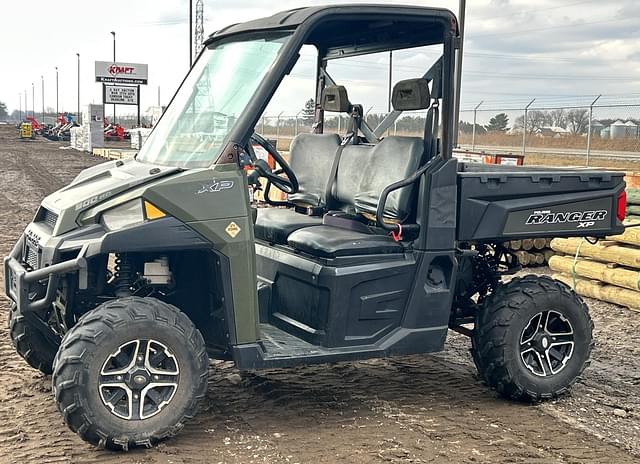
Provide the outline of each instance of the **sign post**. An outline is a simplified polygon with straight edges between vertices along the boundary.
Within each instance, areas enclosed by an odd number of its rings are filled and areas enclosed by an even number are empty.
[[[148,64],[95,61],[95,81],[103,84],[103,104],[112,104],[137,105],[137,118],[138,126],[140,126],[140,85],[147,85],[148,81]],[[123,85],[114,85],[116,84],[125,84]]]

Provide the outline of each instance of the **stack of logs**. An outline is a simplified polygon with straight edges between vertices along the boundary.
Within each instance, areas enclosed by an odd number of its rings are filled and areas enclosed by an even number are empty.
[[[636,222],[640,221],[640,189],[627,189],[627,210],[626,208],[627,219],[631,221]]]
[[[627,307],[636,310],[640,309],[640,228],[629,228],[621,235],[609,237],[605,241],[601,241],[594,245],[581,238],[555,239],[551,242],[552,250],[565,255],[553,256],[549,261],[549,267],[556,273],[553,277],[565,283],[575,290],[578,294]]]
[[[541,266],[547,264],[549,260],[555,253],[550,248],[551,239],[539,238],[532,239],[514,240],[506,243],[506,248],[512,251],[517,258],[520,265],[524,267]]]

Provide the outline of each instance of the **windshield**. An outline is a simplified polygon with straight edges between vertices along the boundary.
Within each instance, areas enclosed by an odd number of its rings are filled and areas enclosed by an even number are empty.
[[[282,47],[290,36],[290,32],[258,37],[254,36],[245,40],[239,39],[210,45],[195,64],[161,119],[140,151],[137,159],[142,162],[186,168],[208,167],[218,156],[226,139],[237,119],[245,109]]]

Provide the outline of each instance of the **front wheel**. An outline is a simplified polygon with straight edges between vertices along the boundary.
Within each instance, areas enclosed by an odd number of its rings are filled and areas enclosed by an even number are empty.
[[[15,304],[12,304],[8,320],[9,332],[12,343],[18,354],[32,367],[47,375],[51,375],[53,370],[52,366],[58,347],[54,341],[47,337],[22,314]]]
[[[65,336],[54,362],[53,385],[56,403],[68,426],[86,441],[99,447],[122,450],[137,446],[149,447],[161,440],[178,432],[186,421],[194,416],[207,388],[208,358],[203,337],[187,316],[174,307],[155,299],[130,297],[108,302],[84,315]]]
[[[476,315],[476,323],[472,338],[472,353],[476,365],[483,380],[501,395],[512,399],[526,401],[537,401],[554,398],[568,391],[588,365],[593,343],[592,336],[593,324],[584,301],[564,284],[544,276],[527,276],[523,278],[516,278],[507,284],[500,286],[487,300],[481,311]]]

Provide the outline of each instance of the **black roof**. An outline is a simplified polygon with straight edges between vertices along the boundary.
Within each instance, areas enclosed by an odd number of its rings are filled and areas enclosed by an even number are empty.
[[[279,12],[271,16],[229,26],[210,35],[209,40],[239,33],[263,30],[293,29],[308,20],[334,14],[376,14],[412,16],[422,19],[435,18],[457,24],[455,16],[450,10],[440,8],[400,5],[378,4],[344,4],[340,5],[331,5],[306,7]]]

